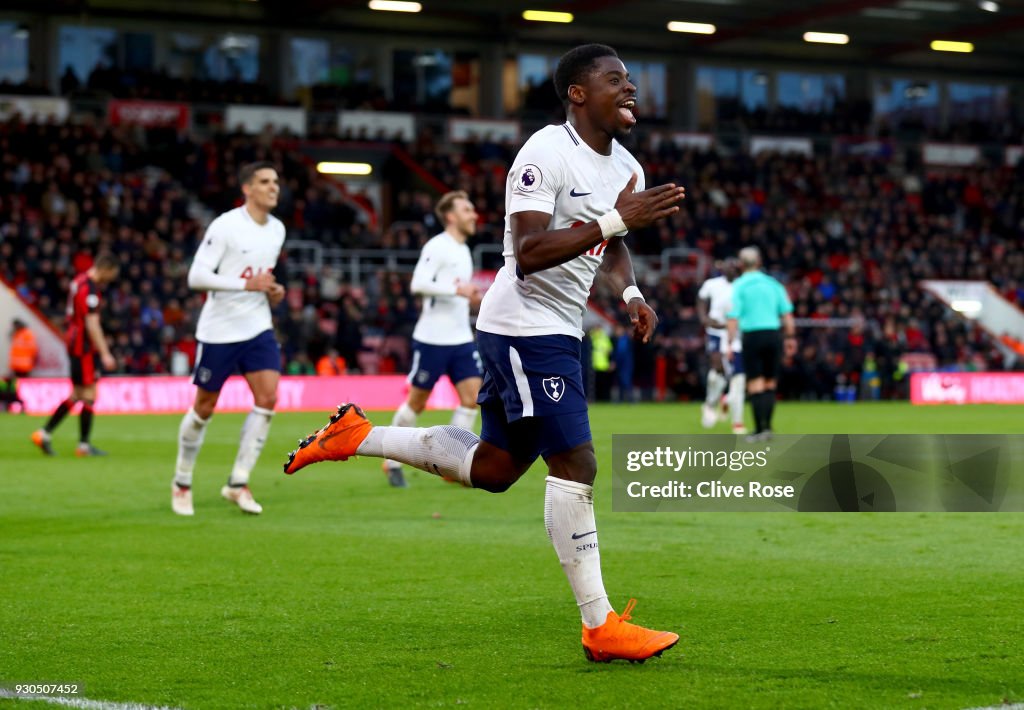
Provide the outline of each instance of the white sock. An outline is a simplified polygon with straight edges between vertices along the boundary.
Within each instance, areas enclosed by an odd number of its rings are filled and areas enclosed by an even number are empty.
[[[589,485],[573,482],[549,476],[546,480],[545,511],[544,515],[546,529],[571,586],[581,613],[583,624],[589,628],[595,628],[604,624],[611,607],[603,584],[593,506],[593,488]]]
[[[745,391],[746,379],[745,374],[736,374],[730,379],[728,399],[730,411],[732,415],[732,420],[734,424],[744,424],[744,413]]]
[[[707,389],[706,404],[710,407],[717,408],[719,404],[721,396],[725,389],[727,381],[724,376],[714,369],[708,371],[707,380]]]
[[[395,413],[391,422],[392,426],[407,427],[412,427],[416,426],[418,415],[408,404],[404,402]]]
[[[409,406],[407,402],[403,402],[393,416],[391,425],[397,427],[415,427],[417,422],[418,416],[416,412]],[[400,462],[391,459],[387,459],[386,464],[388,468],[393,468],[400,467]]]
[[[244,422],[241,432],[239,449],[228,484],[234,486],[242,486],[247,485],[251,472],[258,460],[264,446],[274,412],[273,410],[254,406]]]
[[[466,407],[460,406],[453,411],[452,417],[450,422],[451,426],[472,431],[475,426],[478,409],[475,407]]]
[[[179,427],[178,446],[178,452],[174,482],[183,487],[192,487],[192,477],[196,459],[201,448],[209,420],[200,418],[194,410],[190,408],[185,414]]]
[[[470,474],[472,459],[480,440],[473,432],[446,425],[427,428],[413,428],[388,426],[374,427],[357,449],[357,455],[384,457],[450,480],[457,480],[467,487],[472,485]]]

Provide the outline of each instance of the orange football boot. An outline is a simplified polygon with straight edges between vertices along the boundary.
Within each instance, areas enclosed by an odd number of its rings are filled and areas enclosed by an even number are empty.
[[[50,438],[45,434],[44,430],[37,430],[31,435],[31,439],[34,444],[41,449],[44,454],[48,456],[53,456],[55,455]]]
[[[631,599],[620,617],[613,610],[608,613],[605,623],[595,628],[583,627],[582,643],[586,657],[591,661],[605,663],[618,659],[628,660],[632,663],[643,663],[652,656],[659,656],[678,642],[679,635],[671,632],[655,631],[633,624],[627,623],[636,604],[636,599]]]
[[[286,474],[292,474],[308,465],[326,460],[335,461],[344,461],[355,454],[359,446],[366,438],[373,426],[367,419],[360,407],[350,402],[339,406],[336,414],[332,415],[327,425],[301,441],[298,449],[291,452],[283,468]]]

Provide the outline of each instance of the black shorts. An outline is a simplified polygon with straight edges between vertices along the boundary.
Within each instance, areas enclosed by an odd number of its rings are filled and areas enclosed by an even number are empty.
[[[95,353],[89,353],[81,356],[69,355],[70,363],[71,380],[73,385],[85,387],[96,384],[99,378],[99,369],[97,365]]]
[[[775,329],[744,332],[742,337],[744,364],[748,381],[760,377],[772,380],[777,380],[779,375],[782,351],[782,340],[780,330]]]

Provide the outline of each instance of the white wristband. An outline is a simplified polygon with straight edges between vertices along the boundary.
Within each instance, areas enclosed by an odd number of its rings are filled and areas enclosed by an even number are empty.
[[[623,301],[627,304],[635,298],[639,298],[642,301],[646,302],[639,288],[635,285],[631,285],[624,290],[622,295]]]
[[[607,239],[628,230],[617,209],[613,209],[599,217],[597,221],[601,229],[603,237]]]

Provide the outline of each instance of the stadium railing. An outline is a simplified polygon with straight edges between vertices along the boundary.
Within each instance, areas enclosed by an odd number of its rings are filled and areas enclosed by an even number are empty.
[[[314,270],[319,274],[328,268],[351,285],[358,287],[363,286],[367,278],[380,271],[392,273],[412,273],[420,253],[418,250],[354,249],[335,247],[325,247],[321,242],[306,240],[294,240],[290,239],[285,242],[284,249],[288,256],[288,262],[294,268],[305,271]]]

